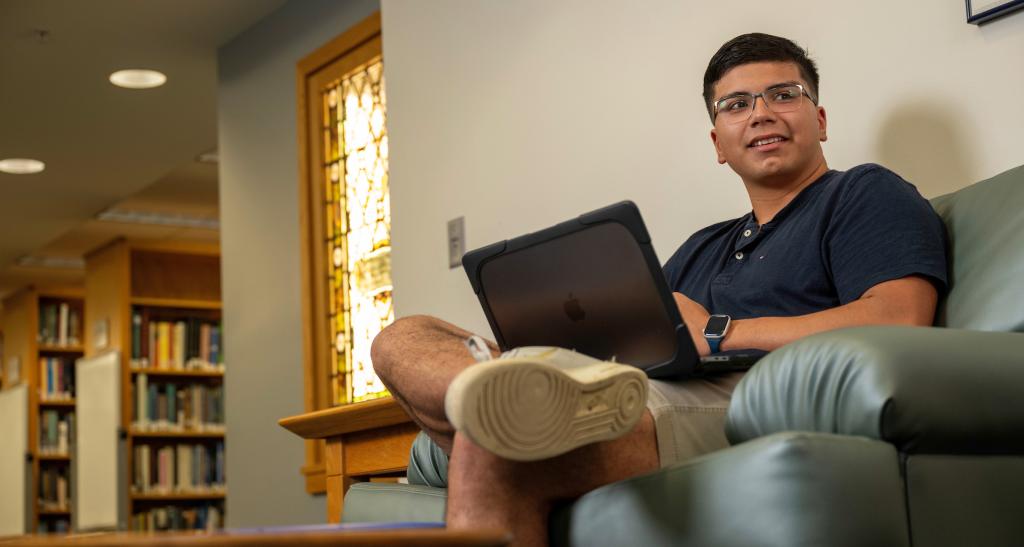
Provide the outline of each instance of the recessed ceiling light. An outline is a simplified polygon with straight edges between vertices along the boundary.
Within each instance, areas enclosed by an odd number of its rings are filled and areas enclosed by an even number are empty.
[[[215,164],[219,162],[218,149],[213,149],[213,150],[200,154],[196,157],[196,161],[200,163]]]
[[[35,255],[25,255],[20,257],[16,260],[16,264],[21,267],[34,268],[85,269],[85,260],[80,257],[43,256]]]
[[[114,208],[110,208],[101,212],[95,217],[99,220],[111,222],[156,225],[179,227],[211,229],[215,230],[219,229],[219,220],[215,217],[210,217],[181,214],[171,214],[159,212],[127,210]]]
[[[115,72],[110,75],[109,79],[111,83],[120,87],[132,89],[145,89],[158,87],[166,83],[167,79],[166,75],[157,71],[145,69],[127,69]]]
[[[9,158],[0,160],[0,172],[12,174],[32,174],[42,172],[45,168],[45,164],[39,160],[23,158]]]

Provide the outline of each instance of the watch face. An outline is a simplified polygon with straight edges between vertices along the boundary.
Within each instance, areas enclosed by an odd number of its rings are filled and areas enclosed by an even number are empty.
[[[729,316],[723,315],[711,315],[705,329],[704,334],[710,336],[722,336],[725,332],[725,330],[730,320]]]

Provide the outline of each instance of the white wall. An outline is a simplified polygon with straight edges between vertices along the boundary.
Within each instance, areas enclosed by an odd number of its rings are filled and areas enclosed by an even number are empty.
[[[232,40],[219,50],[219,127],[222,278],[227,369],[226,381],[227,469],[228,486],[227,525],[234,527],[319,523],[326,521],[325,498],[306,495],[299,469],[304,462],[304,442],[276,424],[280,418],[304,412],[301,331],[298,178],[295,99],[295,63],[379,8],[377,0],[293,0]]]
[[[930,198],[1024,163],[1019,141],[1024,122],[1024,11],[980,27],[965,24],[964,0],[763,1],[735,0],[729,3],[656,0],[642,2],[525,0],[500,2],[383,0],[383,24],[391,148],[395,299],[398,316],[430,312],[483,333],[490,332],[463,272],[447,268],[445,223],[464,214],[469,249],[524,233],[626,197],[639,203],[663,261],[691,232],[713,222],[739,216],[751,208],[738,178],[725,166],[717,166],[708,134],[711,127],[701,100],[701,80],[709,58],[725,41],[741,33],[757,31],[784,35],[809,48],[821,71],[821,100],[828,113],[830,138],[825,151],[831,167],[840,169],[874,161],[894,168]]]

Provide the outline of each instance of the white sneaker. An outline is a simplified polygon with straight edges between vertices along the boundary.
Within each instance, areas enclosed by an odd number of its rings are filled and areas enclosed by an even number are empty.
[[[498,358],[470,366],[456,376],[446,392],[445,409],[449,420],[457,429],[486,450],[510,460],[531,461],[554,457],[586,444],[618,438],[633,429],[645,411],[648,384],[646,374],[636,367],[598,360],[569,350],[550,347],[523,347],[507,352]]]

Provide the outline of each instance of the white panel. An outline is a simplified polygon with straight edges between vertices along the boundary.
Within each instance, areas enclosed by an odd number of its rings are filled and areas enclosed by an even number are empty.
[[[76,483],[73,490],[76,497],[76,525],[78,530],[105,529],[117,528],[118,520],[118,500],[120,485],[118,479],[118,432],[120,425],[120,353],[112,352],[94,358],[80,359],[76,362],[76,408],[78,428],[76,443]]]
[[[26,469],[28,407],[27,388],[26,384],[22,384],[0,392],[0,439],[4,440],[0,444],[0,537],[7,535],[20,535],[25,533],[26,515]]]

